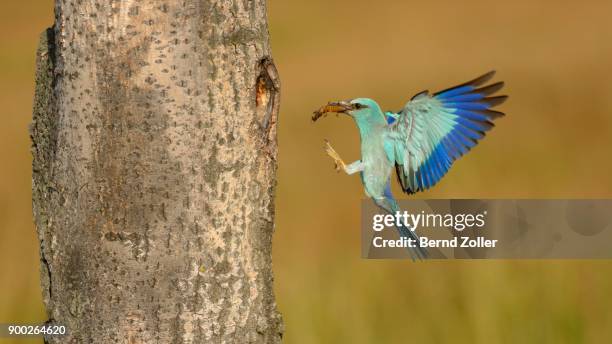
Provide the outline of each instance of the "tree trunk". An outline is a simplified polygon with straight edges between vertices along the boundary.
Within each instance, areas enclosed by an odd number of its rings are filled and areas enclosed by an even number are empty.
[[[277,343],[282,338],[282,322],[274,301],[271,259],[271,240],[274,227],[274,196],[276,161],[276,124],[279,102],[279,80],[270,56],[265,0],[193,0],[56,0],[55,27],[43,33],[38,53],[36,88],[31,134],[33,142],[33,209],[40,242],[42,289],[50,322],[67,326],[70,335],[47,340],[64,343]]]

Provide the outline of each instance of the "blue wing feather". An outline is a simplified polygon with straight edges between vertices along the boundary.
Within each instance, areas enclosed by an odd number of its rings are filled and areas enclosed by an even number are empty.
[[[480,121],[484,122],[490,120],[490,117],[487,116],[476,111],[472,111],[461,109],[456,109],[452,112],[456,115],[463,118],[477,120],[475,121]]]
[[[439,92],[436,96],[440,97],[440,99],[446,99],[472,91],[475,87],[468,85],[464,86],[458,86],[445,91]]]
[[[447,103],[443,102],[443,104],[445,108],[452,109],[473,110],[484,110],[488,109],[488,105],[486,104],[481,103],[477,102],[451,102]]]
[[[447,103],[452,103],[465,102],[476,101],[485,98],[485,95],[478,93],[467,93],[469,94],[464,94],[452,97],[446,97],[442,98],[438,97],[442,102]]]
[[[469,151],[493,126],[493,120],[504,114],[490,109],[506,100],[507,96],[487,97],[502,88],[504,84],[500,82],[486,86],[480,87],[494,76],[494,71],[468,82],[436,93],[432,96],[414,97],[399,114],[399,116],[413,116],[409,119],[404,118],[404,129],[411,132],[414,128],[414,121],[419,121],[425,129],[421,137],[406,137],[407,143],[402,143],[402,149],[419,149],[424,155],[414,153],[417,158],[415,167],[413,163],[407,168],[397,168],[399,178],[403,188],[407,192],[412,193],[425,190],[433,186],[448,172],[454,161]],[[398,117],[388,116],[387,119],[390,126],[397,124]],[[418,145],[410,144],[410,140],[426,140]],[[420,107],[411,107],[411,103],[418,103]],[[416,185],[409,179],[415,176]]]

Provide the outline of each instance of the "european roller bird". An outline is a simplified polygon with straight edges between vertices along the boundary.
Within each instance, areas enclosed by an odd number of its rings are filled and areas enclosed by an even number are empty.
[[[327,140],[325,148],[328,155],[334,160],[337,170],[342,170],[349,175],[359,173],[366,193],[378,206],[392,215],[401,210],[391,192],[390,180],[391,174],[395,171],[403,192],[412,194],[431,188],[447,173],[454,161],[461,157],[477,144],[494,125],[493,121],[505,114],[491,109],[508,99],[505,95],[491,96],[505,86],[502,81],[485,86],[493,77],[496,72],[492,71],[470,81],[430,95],[428,91],[419,92],[398,112],[383,112],[380,107],[373,99],[359,98],[346,101],[331,102],[314,112],[313,121],[331,112],[346,114],[354,120],[359,130],[361,145],[361,159],[349,164],[345,163]],[[427,251],[418,245],[418,237],[413,230],[399,225],[398,230],[401,237],[410,239],[416,246],[409,249],[412,257],[422,259],[427,257]]]

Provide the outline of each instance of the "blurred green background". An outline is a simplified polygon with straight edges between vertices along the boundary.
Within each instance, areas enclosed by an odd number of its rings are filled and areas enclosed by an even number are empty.
[[[510,99],[502,108],[507,114],[481,145],[454,165],[449,174],[431,191],[417,196],[432,198],[609,198],[612,194],[612,22],[612,2],[592,0],[582,2],[558,1],[377,1],[271,0],[268,7],[273,53],[282,78],[282,103],[279,133],[280,161],[274,253],[275,285],[279,307],[285,319],[287,343],[607,343],[612,337],[612,261],[442,261],[414,264],[404,261],[368,261],[360,259],[359,244],[360,199],[364,197],[358,178],[337,174],[321,146],[326,137],[348,162],[358,158],[358,134],[349,119],[330,117],[314,125],[310,121],[311,111],[327,101],[365,96],[377,99],[386,109],[399,109],[413,94],[426,88],[435,91],[467,80],[491,69],[498,69],[498,79],[506,80]],[[27,127],[31,119],[35,51],[39,33],[53,22],[53,2],[49,0],[4,1],[0,15],[0,99],[2,118],[0,130],[0,322],[37,322],[45,320],[39,287],[37,242],[31,216],[31,160]],[[15,343],[40,342],[20,340]]]

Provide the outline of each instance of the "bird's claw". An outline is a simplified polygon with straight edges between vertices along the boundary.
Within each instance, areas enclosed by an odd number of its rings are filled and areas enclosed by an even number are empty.
[[[339,172],[344,169],[346,169],[346,165],[340,157],[339,155],[333,148],[328,140],[325,140],[325,148],[327,155],[331,157],[334,161],[336,171]]]

